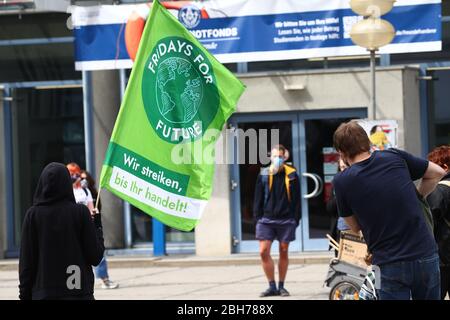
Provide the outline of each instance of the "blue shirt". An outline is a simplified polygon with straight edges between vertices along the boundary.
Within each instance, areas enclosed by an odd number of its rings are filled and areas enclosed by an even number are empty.
[[[359,223],[369,250],[373,255],[373,264],[378,265],[400,261],[411,261],[430,256],[438,251],[433,237],[426,224],[421,206],[418,199],[413,181],[422,178],[428,166],[428,161],[416,157],[406,152],[394,149],[383,151],[376,151],[366,160],[354,164],[336,176],[333,181],[339,215],[345,217],[354,215]]]
[[[343,217],[339,217],[337,223],[337,228],[340,232],[341,231],[349,230],[350,228],[345,221]]]

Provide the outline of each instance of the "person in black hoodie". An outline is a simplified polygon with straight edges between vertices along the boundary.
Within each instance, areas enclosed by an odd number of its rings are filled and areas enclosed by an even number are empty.
[[[104,249],[104,244],[100,214],[91,215],[89,210],[86,206],[75,203],[69,171],[62,163],[51,163],[46,166],[41,174],[34,196],[33,206],[28,209],[23,222],[19,266],[19,296],[20,300],[63,299],[73,299],[94,300],[94,278],[92,267],[99,264],[103,257]]]

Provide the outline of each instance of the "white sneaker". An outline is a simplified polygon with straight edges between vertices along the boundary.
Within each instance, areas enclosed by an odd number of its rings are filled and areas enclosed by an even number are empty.
[[[112,281],[108,279],[106,280],[104,280],[102,284],[102,289],[115,289],[119,287],[119,284],[115,283]]]

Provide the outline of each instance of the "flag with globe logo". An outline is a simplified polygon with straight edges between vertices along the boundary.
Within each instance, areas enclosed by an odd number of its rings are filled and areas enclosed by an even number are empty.
[[[194,150],[214,150],[215,143],[224,124],[234,111],[238,100],[244,90],[243,84],[211,55],[179,21],[157,1],[154,0],[151,13],[144,30],[136,58],[109,144],[100,176],[100,187],[104,188],[167,225],[180,230],[189,231],[196,226],[211,194],[215,162],[199,160]]]

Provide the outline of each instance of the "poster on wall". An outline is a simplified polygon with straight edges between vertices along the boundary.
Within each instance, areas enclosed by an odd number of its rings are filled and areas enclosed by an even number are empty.
[[[331,198],[333,190],[332,185],[332,181],[334,177],[338,172],[339,164],[339,158],[340,160],[339,154],[334,147],[325,147],[322,149],[323,161],[324,185],[324,200],[326,204]]]
[[[228,0],[226,1],[162,1],[162,3],[197,39],[208,50],[222,63],[265,61],[359,55],[367,54],[366,50],[353,44],[349,34],[353,24],[363,19],[351,10],[348,0],[318,0],[296,1],[258,0]],[[130,5],[75,6],[70,7],[75,41],[75,66],[77,70],[93,70],[131,68],[147,18],[151,9],[150,4]],[[441,32],[441,0],[397,0],[392,11],[383,17],[394,25],[396,35],[392,43],[382,48],[379,53],[394,53],[440,51],[442,47]]]
[[[357,122],[364,128],[364,129],[368,135],[371,142],[372,151],[379,150],[385,150],[389,148],[398,148],[398,122],[394,120],[361,120]]]

